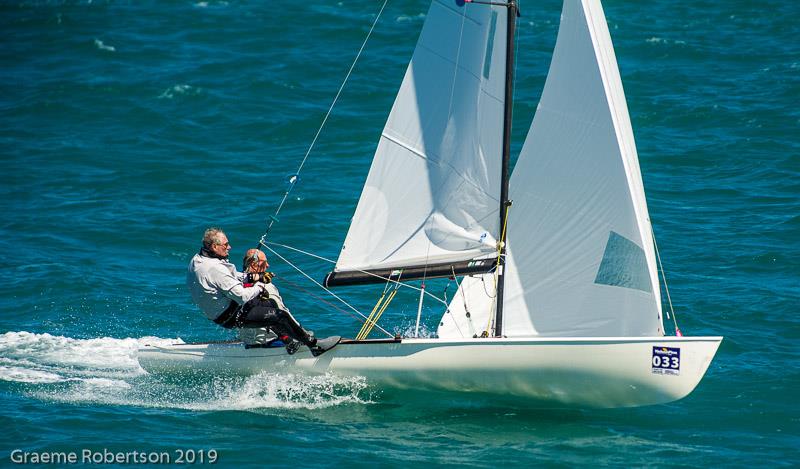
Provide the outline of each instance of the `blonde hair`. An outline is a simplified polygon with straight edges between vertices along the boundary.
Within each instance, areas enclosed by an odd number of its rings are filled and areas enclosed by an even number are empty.
[[[266,268],[266,257],[264,253],[258,249],[249,249],[244,256],[243,261],[243,269],[245,272],[258,273],[263,272]]]

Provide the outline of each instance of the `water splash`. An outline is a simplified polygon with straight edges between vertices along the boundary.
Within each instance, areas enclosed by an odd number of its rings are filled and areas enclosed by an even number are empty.
[[[31,396],[48,401],[79,404],[125,405],[129,406],[207,411],[274,409],[320,409],[349,404],[366,404],[372,402],[365,377],[343,377],[330,374],[311,376],[300,374],[284,374],[263,372],[254,376],[229,378],[213,377],[207,380],[185,378],[178,381],[160,381],[158,377],[146,376],[130,381],[99,378],[84,379],[66,386],[41,387],[30,392]]]
[[[139,365],[137,357],[138,348],[145,343],[152,343],[164,345],[180,342],[180,339],[164,339],[152,337],[118,339],[112,338],[77,339],[47,334],[38,334],[23,331],[0,334],[0,365],[4,365],[0,372],[0,380],[11,381],[37,382],[37,377],[46,382],[61,381],[79,378],[95,378],[99,377],[123,379],[141,375],[146,372]]]
[[[0,366],[0,379],[7,381],[13,381],[25,383],[50,383],[62,381],[63,377],[57,374],[44,371],[33,370],[21,367],[7,366]]]
[[[392,332],[396,335],[403,337],[415,337],[416,327],[416,322],[405,322],[393,328]],[[418,338],[433,338],[437,337],[437,333],[435,329],[433,330],[429,329],[427,325],[423,323],[419,324]]]
[[[224,377],[184,377],[174,380],[147,373],[138,363],[138,348],[145,344],[166,346],[182,340],[151,337],[118,339],[112,338],[78,339],[22,331],[0,334],[0,380],[16,383],[30,396],[42,400],[75,404],[98,404],[198,410],[307,409],[318,409],[348,404],[369,404],[371,392],[365,377],[345,377],[329,374],[311,376],[298,373],[283,373],[265,372],[252,376]]]

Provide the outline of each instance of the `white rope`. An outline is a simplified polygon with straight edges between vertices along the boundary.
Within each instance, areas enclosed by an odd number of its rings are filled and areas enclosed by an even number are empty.
[[[454,300],[460,290],[461,294],[465,312],[465,316],[467,320],[469,329],[474,333],[474,327],[472,323],[471,314],[469,311],[467,303],[465,294],[461,286],[455,273],[454,268],[451,267],[451,272],[454,280],[457,286],[457,291],[453,299]],[[453,319],[453,324],[455,325],[459,334],[463,339],[464,335],[462,332],[454,315],[450,312],[448,307],[448,311]]]
[[[267,244],[284,248],[306,255],[317,259],[325,261],[332,264],[336,264],[336,261],[320,256],[310,252],[306,251],[287,245],[271,241],[265,244]]]
[[[265,233],[260,240],[260,244],[264,244],[266,238],[283,206],[288,198],[290,192],[298,180],[298,177],[303,168],[305,163],[321,133],[347,82],[367,43],[389,0],[384,0],[384,2],[347,73],[336,94],[335,97],[305,154],[295,174],[290,178],[289,185],[273,216],[270,217],[270,221]]]
[[[448,121],[452,113],[452,108],[456,82],[459,70],[459,66],[460,56],[463,40],[463,36],[465,20],[466,16],[466,10],[469,4],[465,4],[463,9],[462,18],[459,34],[459,40],[457,48],[456,57],[453,76],[451,83],[451,90],[448,107]]]
[[[671,300],[666,278],[659,252],[656,239],[654,230],[651,222],[651,232],[653,240],[658,263],[665,289],[668,301],[669,309],[667,313],[668,320],[671,312],[676,334],[681,334],[677,324],[676,317]]]
[[[355,271],[378,278],[385,282],[412,289],[418,291],[424,291],[425,294],[445,305],[446,307],[449,306],[447,302],[436,296],[424,289],[396,280],[389,278],[389,279],[365,270],[355,269]],[[261,243],[266,247],[267,244],[284,248],[324,261],[334,264],[337,262],[315,254],[284,244],[273,242]],[[270,251],[274,252],[271,248]]]
[[[265,245],[265,248],[278,257],[308,279],[331,295],[360,316],[366,321],[368,318],[362,313],[343,299],[315,280],[294,264],[270,247]],[[376,324],[375,326],[391,338],[395,337],[390,333]]]

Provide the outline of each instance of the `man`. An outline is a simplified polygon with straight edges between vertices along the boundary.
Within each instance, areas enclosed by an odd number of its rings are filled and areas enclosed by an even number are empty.
[[[284,304],[276,287],[271,283],[263,283],[268,278],[260,278],[250,286],[243,285],[246,275],[237,271],[234,265],[227,260],[231,247],[226,234],[220,228],[210,228],[205,231],[200,252],[191,259],[187,274],[187,282],[193,301],[211,320],[225,328],[270,328],[285,340],[287,351],[292,355],[299,346],[297,340],[310,348],[313,355],[317,356],[332,347],[339,340],[327,340],[321,344],[293,318]],[[263,260],[266,264],[266,258],[262,251]]]

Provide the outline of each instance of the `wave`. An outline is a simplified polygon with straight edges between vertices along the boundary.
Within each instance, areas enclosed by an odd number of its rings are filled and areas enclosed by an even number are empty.
[[[0,381],[15,383],[29,396],[47,401],[81,404],[123,405],[195,410],[318,409],[348,404],[370,404],[370,391],[365,377],[343,377],[330,374],[312,376],[296,373],[263,372],[255,376],[228,377],[184,377],[173,381],[146,372],[138,363],[138,348],[144,344],[165,345],[183,342],[179,339],[149,337],[120,339],[107,337],[88,339],[79,339],[20,331],[0,334]]]

